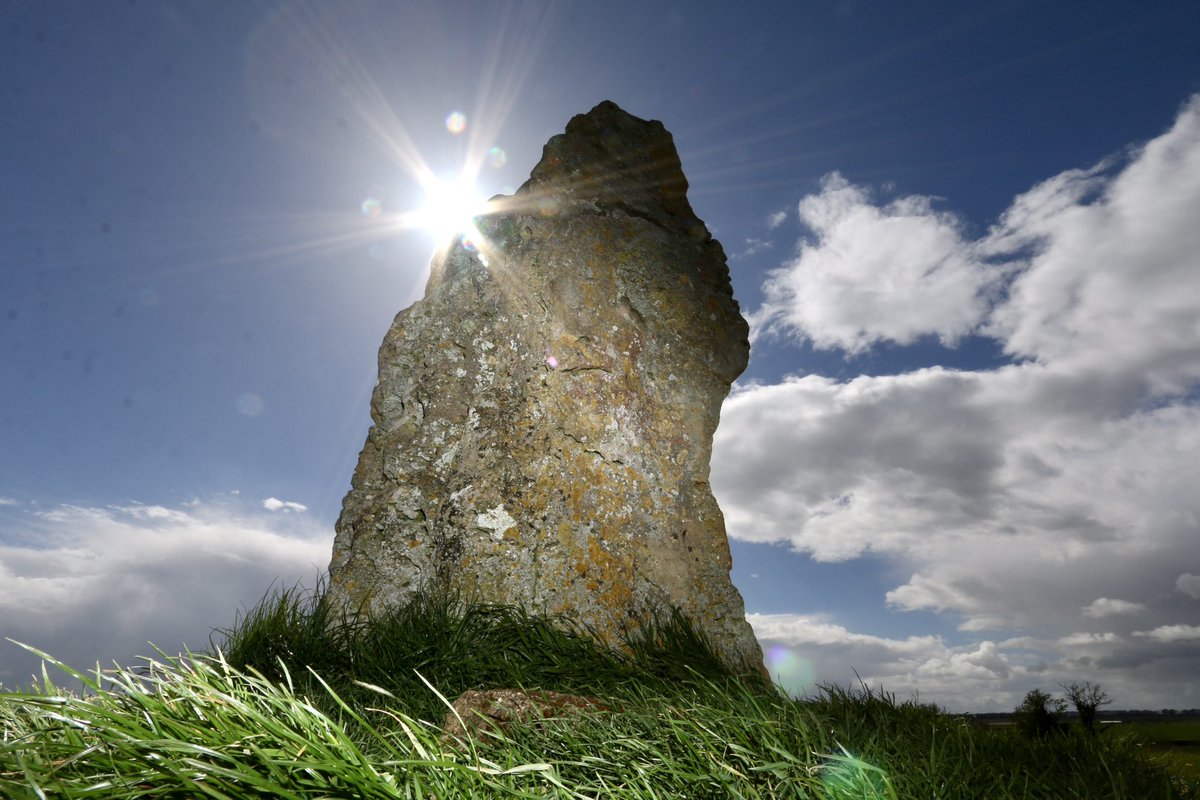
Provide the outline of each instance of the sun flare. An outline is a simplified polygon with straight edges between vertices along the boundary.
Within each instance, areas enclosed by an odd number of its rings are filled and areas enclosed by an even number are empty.
[[[486,210],[486,201],[470,176],[464,174],[451,181],[432,179],[426,182],[424,204],[418,212],[418,225],[428,230],[440,246],[459,236],[469,238],[478,237],[478,232],[473,219]]]

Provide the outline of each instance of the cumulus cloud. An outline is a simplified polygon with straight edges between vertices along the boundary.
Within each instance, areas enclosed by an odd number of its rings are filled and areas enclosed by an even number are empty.
[[[1022,271],[1009,289],[1009,299],[990,316],[989,331],[1003,341],[1009,353],[1056,365],[1073,373],[1102,372],[1126,382],[1138,394],[1183,394],[1200,376],[1200,307],[1195,294],[1200,273],[1200,227],[1194,223],[1200,211],[1200,95],[1187,104],[1170,130],[1134,152],[1132,158],[1119,170],[1106,162],[1090,170],[1065,173],[1019,196],[981,245],[995,255],[1030,253],[1015,262]]]
[[[768,230],[773,230],[777,228],[785,222],[788,216],[786,211],[780,210],[768,216],[766,223]]]
[[[1097,599],[1082,609],[1084,615],[1093,618],[1099,618],[1117,615],[1138,613],[1146,608],[1143,604],[1131,602],[1119,599],[1106,598],[1102,597]]]
[[[1100,633],[1084,632],[1076,632],[1060,638],[1059,642],[1064,645],[1072,646],[1083,645],[1096,645],[1117,643],[1121,641],[1120,637],[1111,632]]]
[[[813,233],[814,239],[800,241],[797,259],[771,273],[763,288],[766,301],[751,317],[753,336],[775,331],[811,341],[818,348],[857,352],[886,339],[906,345],[929,333],[951,343],[977,327],[986,310],[985,294],[1001,274],[977,256],[964,238],[962,222],[952,214],[935,210],[933,197],[904,196],[882,206],[875,204],[866,188],[852,184],[836,172],[824,177],[820,194],[799,201],[799,218]]]
[[[333,532],[300,512],[282,517],[255,511],[230,498],[222,501],[194,502],[182,508],[135,504],[101,507],[62,506],[47,510],[6,513],[0,526],[0,635],[35,646],[74,666],[133,664],[137,655],[154,655],[148,641],[170,653],[187,646],[196,650],[207,647],[212,629],[231,625],[240,609],[253,606],[273,583],[291,586],[302,579],[310,583],[328,561]],[[9,642],[0,642],[0,681],[9,687],[27,682],[37,668],[37,660]]]
[[[964,615],[969,630],[1036,624],[1060,613],[1073,620],[1096,599],[1095,585],[1111,586],[1135,603],[1175,583],[1178,562],[1196,557],[1194,520],[1200,517],[1200,503],[1191,487],[1200,481],[1200,467],[1191,454],[1200,446],[1200,408],[1168,406],[1088,425],[1067,409],[1044,406],[1039,392],[1045,369],[1023,364],[983,374],[930,369],[899,376],[863,377],[844,383],[817,376],[793,377],[777,385],[737,389],[726,403],[714,444],[713,482],[732,537],[750,541],[787,543],[821,561],[841,561],[873,552],[909,562],[917,569],[911,579],[888,596],[896,608],[950,611]],[[1043,608],[1052,595],[1057,612]]]
[[[1178,576],[1175,583],[1176,590],[1195,599],[1200,599],[1200,575],[1196,575],[1188,573],[1185,573]]]
[[[1176,624],[1161,626],[1150,631],[1143,632],[1139,631],[1134,633],[1135,636],[1146,637],[1161,642],[1200,641],[1200,626]]]
[[[793,614],[750,614],[746,615],[760,641],[766,642],[766,661],[775,679],[794,695],[815,694],[819,685],[834,682],[846,685],[860,680],[872,688],[914,693],[924,692],[933,685],[938,689],[934,702],[959,710],[981,710],[1006,706],[1012,688],[1030,680],[1030,660],[1020,653],[1005,653],[996,643],[988,640],[953,646],[938,636],[913,636],[894,638],[856,633],[819,615]]]
[[[1149,675],[1199,694],[1196,653],[1182,659],[1178,648],[1198,630],[1180,623],[1182,596],[1200,597],[1200,579],[1178,566],[1200,562],[1200,460],[1200,406],[1194,394],[1200,375],[1200,105],[1190,100],[1166,134],[1094,167],[1062,173],[1021,194],[984,237],[970,241],[958,220],[919,197],[877,206],[866,191],[835,175],[801,205],[801,215],[816,237],[800,243],[798,257],[769,278],[764,306],[751,315],[760,333],[773,330],[854,352],[882,340],[904,343],[929,333],[947,340],[971,331],[997,337],[1014,361],[998,368],[966,372],[939,368],[841,381],[813,374],[736,388],[725,404],[714,444],[712,483],[734,539],[787,544],[818,561],[840,561],[875,553],[909,575],[886,595],[892,609],[952,614],[965,638],[989,636],[1006,659],[1017,651],[1013,630],[1035,633],[1022,647],[1030,663],[1011,667],[1010,682],[1053,668],[1104,669],[1092,678],[1143,693]]]
[[[263,501],[263,507],[270,511],[299,512],[304,512],[308,510],[306,506],[297,502],[280,500],[274,497],[270,497]]]

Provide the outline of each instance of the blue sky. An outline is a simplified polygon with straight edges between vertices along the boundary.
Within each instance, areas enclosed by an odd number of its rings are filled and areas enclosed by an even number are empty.
[[[327,565],[334,521],[366,433],[377,348],[394,314],[420,297],[435,243],[428,232],[395,224],[423,202],[418,170],[450,178],[474,157],[482,195],[510,191],[524,181],[548,138],[604,98],[666,125],[677,141],[694,208],[727,250],[736,295],[753,328],[752,361],[725,405],[714,447],[712,484],[728,520],[736,582],[776,675],[794,691],[858,680],[958,710],[1010,710],[1030,687],[1099,680],[1122,707],[1200,707],[1200,285],[1200,8],[1192,3],[870,2],[724,3],[7,3],[0,39],[0,511],[0,632],[80,664],[199,646],[275,582],[309,581]],[[25,682],[36,662],[7,642],[0,647],[0,682]],[[453,111],[466,117],[458,134],[446,126]]]

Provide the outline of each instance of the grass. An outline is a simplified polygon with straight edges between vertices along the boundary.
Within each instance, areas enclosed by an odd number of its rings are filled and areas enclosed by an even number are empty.
[[[633,643],[627,656],[599,648],[566,621],[535,619],[516,609],[469,605],[424,597],[370,628],[330,617],[319,596],[280,590],[215,638],[213,653],[149,661],[142,669],[79,673],[46,657],[49,665],[87,687],[81,696],[58,688],[45,668],[41,684],[0,696],[0,796],[7,798],[813,798],[817,800],[864,800],[982,798],[1200,798],[1200,789],[1172,774],[1131,737],[1078,735],[1031,742],[1013,732],[982,729],[933,708],[868,689],[823,688],[816,697],[793,701],[757,679],[726,670],[683,618],[671,616]],[[450,745],[439,735],[448,700],[469,688],[533,687],[600,697],[614,711],[591,712]]]
[[[1190,720],[1186,721],[1165,721],[1124,723],[1113,728],[1111,735],[1128,738],[1157,755],[1173,772],[1190,781],[1200,784],[1200,721]]]

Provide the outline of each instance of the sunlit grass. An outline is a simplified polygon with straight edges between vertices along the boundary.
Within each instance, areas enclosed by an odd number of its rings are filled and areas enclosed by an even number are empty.
[[[282,590],[217,635],[212,654],[157,659],[139,669],[83,674],[51,660],[40,685],[0,696],[0,796],[18,798],[94,797],[103,798],[395,798],[508,797],[595,798],[864,798],[1197,798],[1200,792],[1173,777],[1134,744],[1119,737],[1070,736],[1031,742],[1010,731],[986,730],[917,702],[900,702],[878,691],[826,688],[815,698],[793,701],[752,677],[730,674],[680,616],[668,618],[623,655],[599,648],[565,623],[534,618],[516,609],[476,606],[424,597],[369,629],[331,616],[317,596]],[[600,697],[611,710],[578,714],[454,744],[440,736],[448,702],[468,688],[535,688]],[[61,690],[49,675],[57,670],[86,687],[82,696]]]

